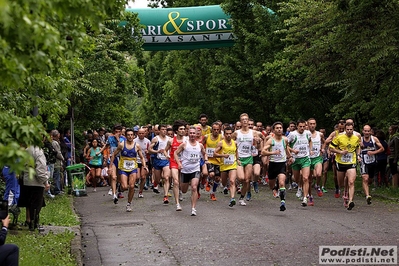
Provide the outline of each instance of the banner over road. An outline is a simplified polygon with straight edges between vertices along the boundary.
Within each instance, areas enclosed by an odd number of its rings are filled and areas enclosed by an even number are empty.
[[[152,9],[148,8],[126,9],[126,11],[137,13],[141,24],[145,26],[141,31],[143,38],[145,42],[143,46],[144,50],[176,50],[209,48],[230,47],[234,44],[234,37],[231,26],[229,22],[230,18],[222,9],[219,5],[214,5],[210,6],[187,7],[177,8],[158,8]]]

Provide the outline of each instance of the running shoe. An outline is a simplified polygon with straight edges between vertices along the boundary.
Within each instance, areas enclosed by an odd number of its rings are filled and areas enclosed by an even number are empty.
[[[168,192],[168,197],[172,197],[172,196],[171,192]]]
[[[281,201],[280,206],[280,211],[285,211],[286,210],[285,201]]]
[[[209,182],[207,182],[205,188],[205,189],[208,193],[211,189],[211,186]]]
[[[254,182],[253,185],[255,193],[259,193],[259,187],[258,182]]]
[[[158,186],[156,187],[154,187],[153,190],[154,193],[159,194],[160,192],[158,188]]]
[[[314,206],[314,203],[313,196],[310,196],[309,199],[308,205],[310,206]]]
[[[131,205],[129,202],[126,206],[126,212],[131,212],[132,210]]]
[[[149,189],[147,185],[146,185],[142,188],[147,191]]]
[[[182,211],[182,209],[180,204],[176,204],[176,211]]]
[[[112,196],[113,192],[112,194],[112,187],[110,190],[109,188],[108,195]]]
[[[118,198],[122,198],[120,199],[124,198],[124,196],[122,192],[119,192],[118,194]]]
[[[247,192],[246,200],[249,201],[251,200],[251,196],[252,196],[250,191]]]
[[[323,195],[323,193],[320,188],[318,188],[317,193],[318,197],[322,197]]]
[[[294,189],[298,188],[298,184],[296,182],[292,182],[292,188]]]
[[[197,209],[193,208],[192,207],[191,216],[196,216],[197,215],[196,210]]]
[[[179,190],[179,200],[182,201],[183,201],[183,194],[181,190]]]
[[[227,195],[228,193],[228,189],[226,186],[223,191],[224,195]]]
[[[169,203],[168,196],[164,196],[163,201],[164,204],[168,204]]]
[[[279,198],[279,195],[277,190],[275,189],[273,189],[273,197],[275,198]]]
[[[292,185],[290,183],[288,190],[292,190]]]
[[[114,194],[113,200],[114,204],[117,204],[118,202],[118,197]]]
[[[93,190],[93,192],[96,192],[97,191],[95,187]]]
[[[210,194],[210,198],[212,201],[216,201],[217,200],[215,194]]]
[[[141,193],[139,193],[138,196],[138,198],[144,198],[143,194]]]
[[[353,201],[349,202],[347,210],[352,210],[355,205]]]
[[[229,203],[229,207],[234,207],[232,206],[236,205],[236,200],[233,198],[232,198]]]
[[[339,198],[340,196],[340,191],[341,190],[337,189],[336,188],[334,196],[335,198]]]
[[[246,204],[243,198],[238,200],[240,201],[239,202],[240,206],[246,206]]]
[[[372,197],[370,195],[366,197],[367,204],[370,205],[371,203],[371,201]]]
[[[302,189],[300,188],[298,188],[298,190],[296,194],[297,199],[298,198],[301,198],[303,196],[302,193]]]
[[[321,189],[323,193],[327,193],[328,192],[324,186],[321,188]]]
[[[306,207],[308,204],[307,197],[304,197],[302,202],[301,205],[301,206]]]

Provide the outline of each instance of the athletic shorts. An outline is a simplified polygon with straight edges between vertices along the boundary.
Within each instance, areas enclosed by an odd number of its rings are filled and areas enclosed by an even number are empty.
[[[341,164],[337,162],[336,163],[337,171],[341,172],[345,172],[350,169],[355,168],[356,168],[356,164]]]
[[[314,170],[316,165],[319,164],[323,164],[323,158],[320,156],[314,158],[310,158],[311,163],[310,166],[310,170]]]
[[[250,157],[240,158],[239,159],[241,163],[241,166],[244,167],[247,165],[253,165],[253,158],[251,155]]]
[[[258,155],[253,157],[253,163],[254,165],[257,164],[261,165],[262,163],[261,154]]]
[[[215,174],[215,176],[220,176],[220,167],[219,165],[215,165],[210,163],[207,164],[208,173],[214,172]]]
[[[128,172],[121,170],[119,170],[119,174],[121,175],[125,175],[125,176],[129,177],[130,174],[138,173],[138,172],[137,168],[133,170]]]
[[[91,169],[95,169],[102,168],[102,165],[95,165],[89,164],[89,166]]]
[[[191,173],[182,173],[180,174],[181,182],[184,183],[190,183],[191,180],[195,178],[199,178],[200,177],[200,173],[198,170],[197,172]]]
[[[164,167],[169,166],[169,160],[163,160],[154,158],[153,162],[153,166],[155,170],[162,170]]]
[[[277,178],[279,174],[286,174],[286,162],[269,162],[268,175],[269,179],[272,180]]]
[[[300,170],[307,167],[310,167],[311,163],[310,159],[309,157],[306,157],[302,158],[295,158],[295,160],[293,164],[291,166],[293,171],[294,170],[298,171]]]
[[[361,175],[369,174],[369,178],[374,178],[374,175],[377,169],[377,164],[375,163],[370,164],[366,164],[362,161],[360,164],[360,171]]]

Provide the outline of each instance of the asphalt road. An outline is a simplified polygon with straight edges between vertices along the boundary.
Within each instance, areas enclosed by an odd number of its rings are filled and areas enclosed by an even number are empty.
[[[162,202],[162,193],[157,195],[151,191],[144,191],[144,199],[139,199],[137,192],[132,204],[133,212],[126,212],[126,196],[115,205],[108,193],[108,188],[97,188],[97,192],[92,192],[92,188],[88,188],[88,197],[75,197],[74,204],[77,212],[81,218],[83,261],[85,266],[142,265],[318,265],[319,245],[354,245],[358,246],[383,245],[398,245],[399,241],[398,226],[399,204],[373,199],[372,205],[367,205],[364,196],[356,196],[354,200],[356,206],[350,212],[344,208],[342,199],[336,199],[331,191],[320,198],[316,196],[315,206],[302,207],[299,200],[295,197],[295,191],[289,191],[287,198],[287,209],[284,213],[279,210],[279,199],[273,198],[270,190],[265,186],[260,186],[260,193],[253,193],[252,200],[245,206],[228,207],[229,197],[219,191],[217,195],[218,201],[210,201],[208,192],[203,191],[197,206],[197,216],[191,217],[190,193],[185,194],[181,212],[176,212],[174,203],[165,206]]]

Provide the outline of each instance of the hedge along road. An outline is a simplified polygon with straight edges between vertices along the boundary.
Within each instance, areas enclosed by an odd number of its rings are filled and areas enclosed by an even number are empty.
[[[85,266],[98,265],[236,265],[318,265],[319,246],[334,245],[380,246],[397,245],[399,238],[397,231],[397,223],[399,215],[399,207],[397,203],[374,200],[369,206],[363,196],[355,196],[356,207],[351,211],[344,209],[342,199],[336,199],[331,191],[315,199],[315,206],[301,207],[294,191],[289,191],[287,197],[287,211],[279,212],[279,199],[274,199],[269,188],[261,185],[259,194],[252,193],[252,200],[245,206],[228,207],[229,196],[218,192],[216,201],[210,201],[208,192],[201,190],[201,197],[197,205],[197,216],[192,218],[189,193],[185,194],[181,212],[175,212],[175,204],[163,205],[162,193],[157,195],[150,190],[144,192],[144,199],[138,199],[137,189],[132,203],[133,213],[126,212],[126,195],[116,206],[108,194],[108,188],[97,188],[97,192],[92,192],[92,188],[88,188],[88,197],[75,197],[74,204],[81,219],[83,262]]]

